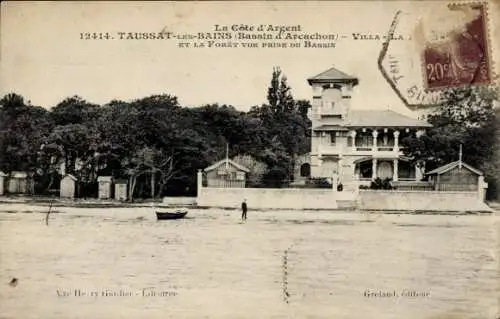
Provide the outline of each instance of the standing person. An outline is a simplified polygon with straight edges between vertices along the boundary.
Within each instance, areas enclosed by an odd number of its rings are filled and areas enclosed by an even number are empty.
[[[247,205],[246,200],[245,198],[241,205],[242,213],[242,217],[241,215],[242,221],[246,221],[247,217]]]

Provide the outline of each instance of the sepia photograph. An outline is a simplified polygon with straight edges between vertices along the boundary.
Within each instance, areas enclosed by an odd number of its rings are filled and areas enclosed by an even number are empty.
[[[141,318],[244,319],[249,318],[500,319],[500,1],[409,0],[241,1],[2,1],[0,10],[0,319]]]

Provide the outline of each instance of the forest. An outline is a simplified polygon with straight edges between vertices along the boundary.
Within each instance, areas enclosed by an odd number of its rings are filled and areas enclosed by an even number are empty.
[[[134,198],[146,198],[168,196],[192,196],[196,194],[196,172],[225,157],[228,148],[230,158],[235,158],[254,168],[250,179],[251,187],[285,187],[293,180],[293,169],[296,157],[310,151],[311,123],[307,116],[311,103],[306,100],[296,100],[282,70],[278,66],[272,70],[271,80],[267,88],[263,88],[263,95],[267,94],[267,104],[252,106],[248,112],[243,112],[230,105],[181,106],[177,97],[169,94],[154,95],[130,101],[113,100],[103,105],[96,105],[78,96],[69,97],[49,108],[33,105],[20,94],[10,93],[0,98],[0,170],[7,173],[14,171],[27,171],[34,180],[32,194],[49,195],[59,187],[60,171],[63,166],[66,173],[74,175],[78,179],[77,197],[95,197],[97,192],[97,177],[103,175],[127,180]],[[434,109],[426,118],[433,126],[424,136],[405,139],[401,142],[414,162],[425,162],[428,170],[458,159],[459,144],[463,145],[463,161],[485,172],[489,184],[488,199],[496,199],[500,172],[500,140],[498,98],[498,88],[482,87],[470,87],[443,91],[443,103]]]
[[[19,94],[9,93],[0,99],[0,170],[5,172],[20,171],[28,172],[34,179],[33,193],[46,195],[59,187],[61,165],[65,168],[65,173],[74,175],[78,179],[77,197],[95,197],[97,193],[97,177],[102,175],[128,180],[134,198],[186,195],[194,195],[196,191],[196,172],[225,157],[227,148],[231,158],[236,156],[260,168],[259,178],[254,180],[255,186],[279,187],[289,182],[295,156],[309,151],[309,135],[311,123],[307,117],[308,101],[294,99],[286,77],[279,68],[274,68],[267,92],[267,104],[252,107],[248,112],[239,111],[232,106],[214,104],[195,107],[184,107],[179,104],[177,97],[169,94],[154,95],[131,101],[114,100],[104,105],[93,104],[78,96],[69,97],[49,109],[32,105]]]

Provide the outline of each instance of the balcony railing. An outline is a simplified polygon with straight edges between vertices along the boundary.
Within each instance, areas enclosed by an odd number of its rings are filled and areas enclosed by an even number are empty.
[[[363,151],[361,152],[371,151],[390,152],[402,150],[402,147],[397,147],[392,145],[384,146],[363,145],[362,145],[357,145],[354,147],[356,151]],[[351,149],[353,147],[348,147],[348,149]]]
[[[374,147],[370,145],[358,145],[354,146],[334,145],[329,145],[323,144],[318,146],[319,152],[323,154],[328,154],[349,153],[353,151],[358,152],[393,152],[400,151],[404,148],[401,147],[397,148],[393,146],[380,146]]]

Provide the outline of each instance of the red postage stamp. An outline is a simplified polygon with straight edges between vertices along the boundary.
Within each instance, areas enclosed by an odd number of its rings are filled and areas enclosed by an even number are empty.
[[[447,7],[455,17],[461,17],[452,21],[438,21],[438,30],[432,32],[432,36],[428,37],[422,53],[422,63],[425,86],[429,90],[470,85],[490,84],[492,79],[491,68],[491,63],[488,44],[488,33],[486,17],[487,11],[484,3],[463,3],[461,4],[451,4]]]

